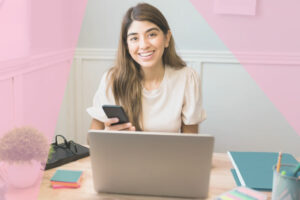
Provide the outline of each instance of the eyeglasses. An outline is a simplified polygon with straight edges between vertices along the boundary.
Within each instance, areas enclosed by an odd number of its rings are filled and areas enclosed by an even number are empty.
[[[60,166],[79,159],[82,158],[89,156],[89,149],[71,140],[67,141],[67,139],[62,135],[56,135],[55,137],[55,141],[51,144],[51,148],[48,155],[48,159],[45,165],[45,170]]]

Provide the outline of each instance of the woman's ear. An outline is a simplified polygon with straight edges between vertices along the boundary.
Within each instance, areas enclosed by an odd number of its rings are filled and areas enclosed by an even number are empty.
[[[164,36],[166,36],[165,47],[166,49],[169,45],[169,44],[172,34],[170,30],[168,30],[167,34]]]

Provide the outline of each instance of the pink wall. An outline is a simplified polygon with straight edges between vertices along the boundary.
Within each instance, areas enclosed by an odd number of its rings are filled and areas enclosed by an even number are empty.
[[[212,1],[204,0],[190,0],[190,1],[211,27],[244,67],[294,129],[300,136],[300,78],[300,61],[300,42],[299,38],[300,32],[300,26],[296,23],[300,17],[299,9],[300,5],[300,1],[296,0],[284,1],[251,0],[243,1],[246,7],[241,6],[242,1],[230,0],[216,0]],[[251,9],[255,2],[255,10],[254,14],[247,14],[247,5]],[[260,63],[266,63],[266,65],[259,65],[255,64],[255,60],[260,60]],[[267,65],[271,62],[278,65],[272,66]],[[227,10],[222,14],[217,10]],[[232,5],[228,9],[228,4]]]
[[[2,95],[1,96],[0,110],[1,110],[0,114],[1,118],[0,123],[0,136],[2,136],[4,132],[8,131],[12,126],[13,124],[14,113],[12,112],[13,110],[13,88],[12,81],[11,79],[8,79],[4,80],[0,80],[0,91]]]
[[[77,41],[87,0],[76,1],[72,0],[46,0],[42,1],[36,0],[25,0],[21,2],[18,0],[5,0],[0,6],[0,90],[1,94],[0,113],[0,136],[3,136],[8,130],[25,125],[35,127],[47,137],[49,142],[52,140],[68,77],[74,51]],[[7,195],[10,199],[33,199],[37,198],[39,184],[38,180],[36,184],[23,190],[15,190],[9,182],[5,182],[8,186]],[[21,182],[31,176],[25,176],[27,168],[24,168],[24,177],[20,176],[15,176],[19,173],[11,173],[16,175],[12,178]],[[3,176],[9,176],[9,174],[0,174]],[[29,146],[34,148],[34,143]],[[15,169],[10,167],[11,170]]]

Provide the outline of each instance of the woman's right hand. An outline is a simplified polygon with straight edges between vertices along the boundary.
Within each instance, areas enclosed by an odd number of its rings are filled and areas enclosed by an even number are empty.
[[[109,118],[104,122],[105,128],[105,130],[110,130],[117,131],[124,130],[131,131],[135,131],[135,127],[129,122],[130,123],[126,123],[114,125],[111,124],[117,123],[120,120],[117,118]]]

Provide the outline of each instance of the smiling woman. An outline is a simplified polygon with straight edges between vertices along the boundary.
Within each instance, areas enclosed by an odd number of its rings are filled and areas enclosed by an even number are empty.
[[[91,129],[124,130],[136,130],[168,132],[198,133],[198,126],[206,117],[202,105],[201,87],[198,74],[191,68],[187,67],[185,63],[177,54],[175,50],[175,44],[167,21],[160,11],[156,8],[146,3],[142,3],[128,9],[124,17],[122,24],[118,50],[115,66],[110,69],[102,78],[99,88],[94,97],[94,105],[86,110],[93,118]],[[107,118],[101,107],[106,104],[122,105],[129,118],[129,123],[113,125],[119,120],[114,118]]]

